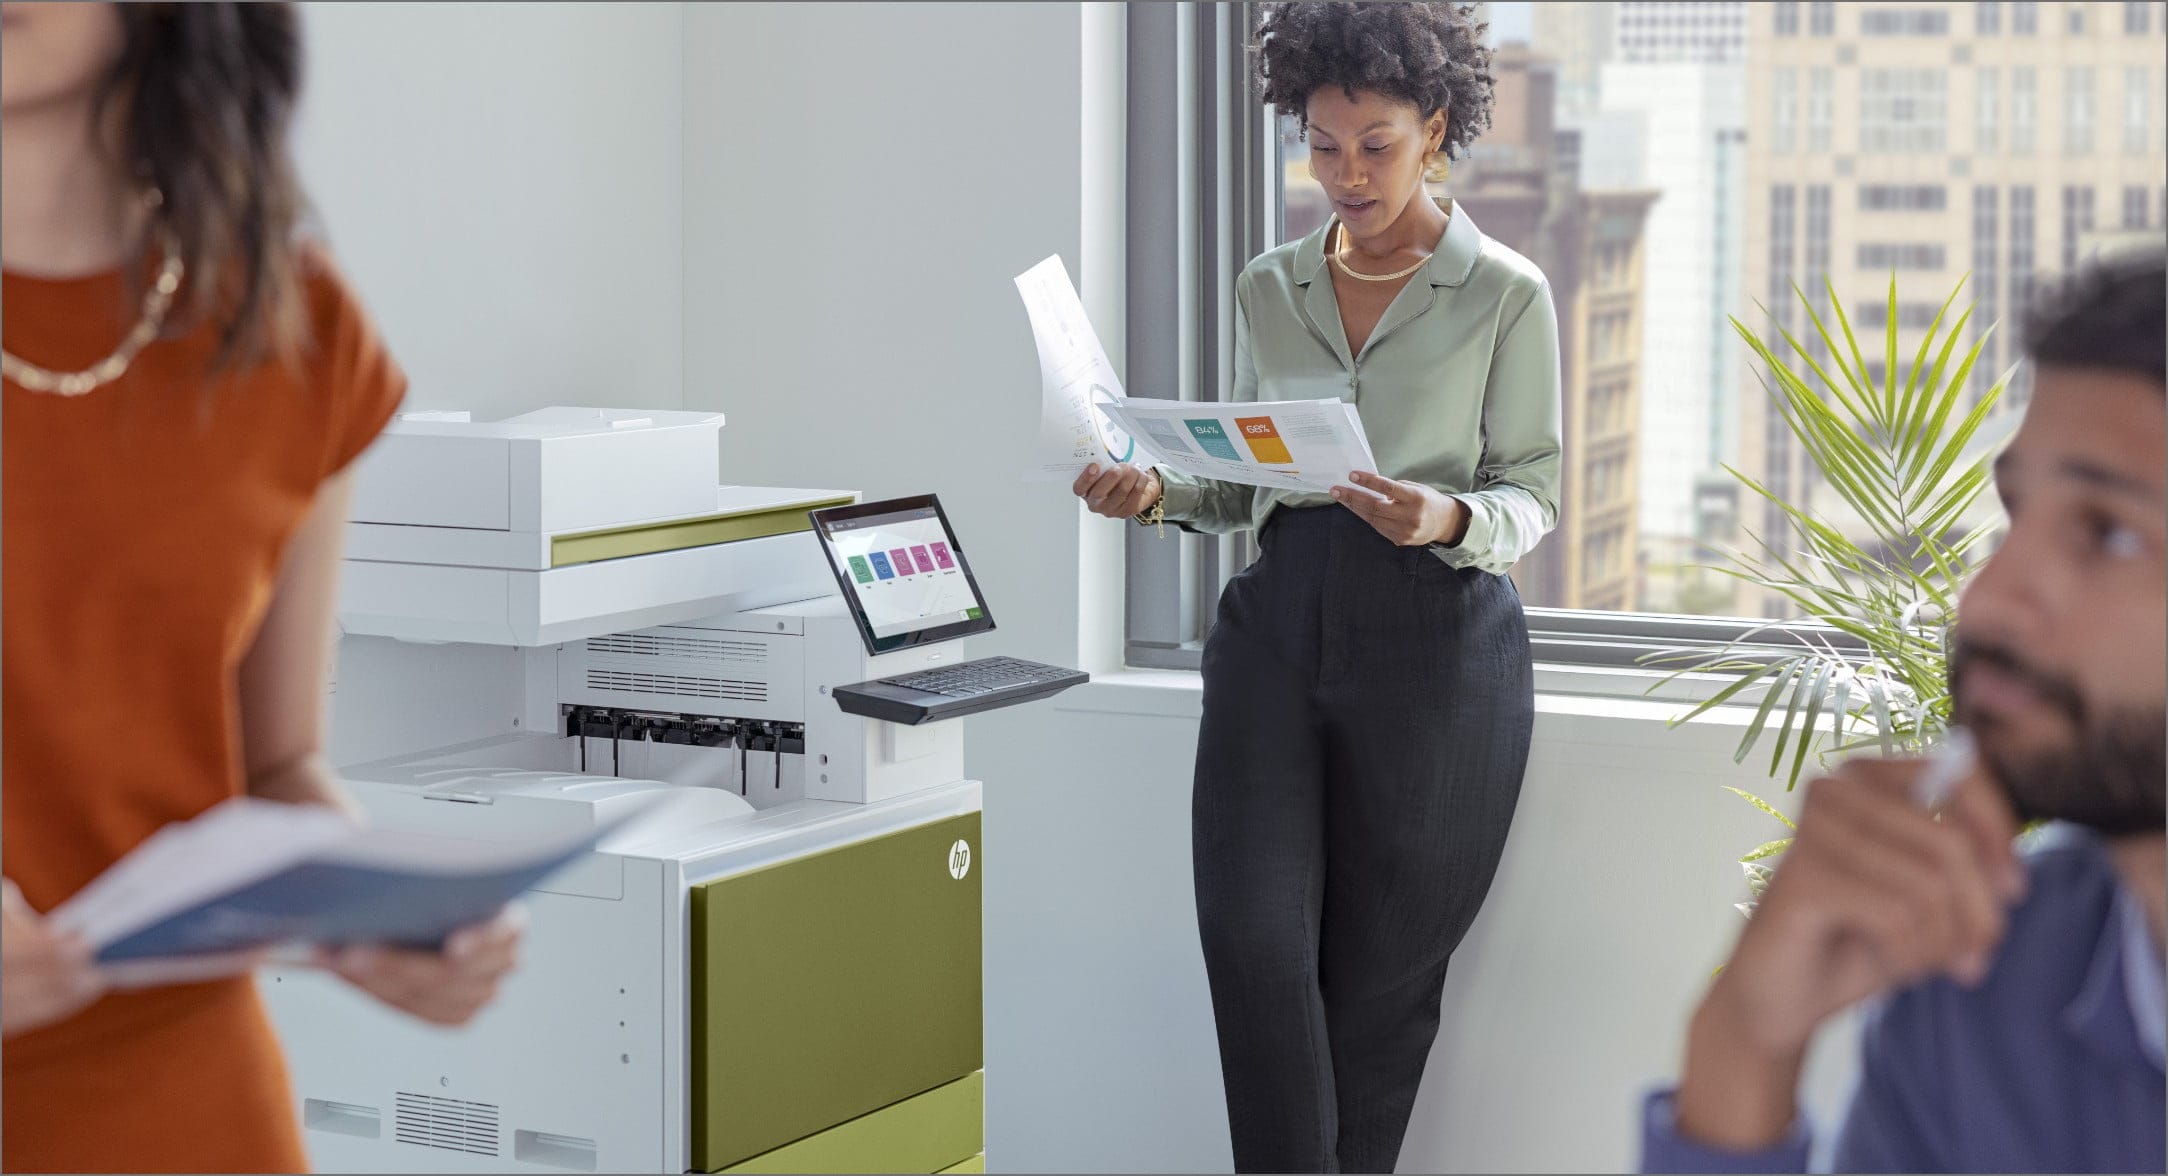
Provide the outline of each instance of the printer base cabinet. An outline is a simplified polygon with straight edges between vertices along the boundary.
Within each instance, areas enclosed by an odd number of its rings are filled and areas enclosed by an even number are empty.
[[[692,892],[691,1159],[700,1171],[941,1171],[974,1161],[983,1146],[980,814],[972,812],[695,885]]]

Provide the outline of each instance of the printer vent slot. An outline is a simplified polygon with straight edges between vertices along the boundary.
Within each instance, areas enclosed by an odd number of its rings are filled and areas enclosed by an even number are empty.
[[[684,637],[635,632],[608,635],[587,639],[588,652],[636,656],[669,657],[739,665],[766,665],[769,660],[767,646],[762,642]]]
[[[702,698],[765,702],[768,698],[768,686],[765,682],[633,672],[589,667],[585,682],[588,689]]]
[[[492,1157],[499,1155],[499,1108],[492,1104],[398,1091],[396,1096],[395,1137],[397,1142]]]

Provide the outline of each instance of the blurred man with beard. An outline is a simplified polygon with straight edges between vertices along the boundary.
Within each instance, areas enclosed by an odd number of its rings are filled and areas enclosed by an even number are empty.
[[[2164,1087],[2164,781],[2168,781],[2168,356],[2165,253],[2157,247],[2108,258],[2079,273],[2038,307],[2025,332],[2037,388],[2023,423],[1994,468],[2009,530],[1962,598],[1950,674],[1955,719],[1977,749],[1963,778],[1942,799],[1922,796],[1931,761],[1854,760],[1809,790],[1794,845],[1690,1024],[1680,1087],[1651,1097],[1646,1108],[1644,1168],[1651,1171],[1805,1171],[1810,1143],[1794,1094],[1814,1030],[1848,1005],[1874,997],[1862,1041],[1861,1075],[1830,1163],[1836,1171],[2163,1171],[2168,1165],[2168,1087]],[[2029,821],[2049,822],[2022,854],[2012,849],[2014,834]]]

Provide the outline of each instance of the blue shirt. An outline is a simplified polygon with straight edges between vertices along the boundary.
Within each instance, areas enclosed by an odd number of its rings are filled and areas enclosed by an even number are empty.
[[[2031,884],[1986,981],[1974,990],[1940,979],[1899,991],[1869,1015],[1862,1035],[1861,1075],[1835,1146],[1832,1169],[1841,1172],[2161,1172],[2168,1168],[2168,1086],[2162,1062],[2163,964],[2138,902],[2121,887],[2101,843],[2076,828],[2054,827],[2026,857]],[[1804,1125],[1767,1152],[1739,1153],[1701,1146],[1676,1134],[1670,1090],[1651,1095],[1644,1110],[1644,1172],[1805,1172],[1811,1145]]]

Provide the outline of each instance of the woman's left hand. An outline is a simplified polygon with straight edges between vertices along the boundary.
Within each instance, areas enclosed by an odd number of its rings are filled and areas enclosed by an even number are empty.
[[[515,966],[524,924],[523,914],[513,906],[488,922],[467,926],[449,937],[441,951],[422,951],[379,945],[353,945],[319,950],[315,962],[388,1005],[434,1024],[453,1026],[465,1023],[494,998],[502,978]]]
[[[1423,546],[1433,543],[1456,544],[1467,530],[1468,508],[1458,499],[1420,483],[1394,480],[1374,474],[1354,471],[1348,479],[1362,490],[1351,491],[1343,487],[1333,487],[1332,495],[1393,543],[1403,546]]]

